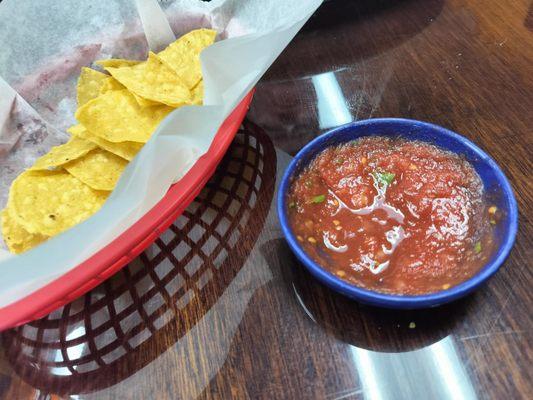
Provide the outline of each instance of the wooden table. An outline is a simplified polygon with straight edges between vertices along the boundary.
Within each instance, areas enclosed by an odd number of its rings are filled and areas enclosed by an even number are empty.
[[[185,213],[148,251],[106,283],[42,320],[1,334],[0,358],[0,398],[5,399],[182,399],[359,399],[459,399],[466,398],[515,399],[532,397],[531,308],[532,211],[533,67],[533,3],[529,1],[420,0],[414,1],[327,1],[260,82],[246,124],[209,185]],[[499,162],[513,185],[520,208],[520,230],[512,254],[497,275],[478,292],[449,306],[418,312],[394,312],[366,307],[341,297],[316,282],[297,262],[282,239],[273,205],[278,178],[294,153],[311,139],[325,130],[354,120],[383,116],[406,117],[434,122],[466,135],[486,150]]]

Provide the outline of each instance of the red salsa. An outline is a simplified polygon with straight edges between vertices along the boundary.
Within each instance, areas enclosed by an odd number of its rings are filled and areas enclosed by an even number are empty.
[[[491,225],[495,221],[497,210],[484,200],[483,184],[471,164],[456,154],[448,152],[428,143],[381,137],[367,137],[340,146],[327,148],[292,182],[288,198],[289,221],[296,237],[308,254],[325,268],[339,277],[358,286],[385,293],[414,295],[434,292],[452,287],[474,275],[488,259],[494,250]]]

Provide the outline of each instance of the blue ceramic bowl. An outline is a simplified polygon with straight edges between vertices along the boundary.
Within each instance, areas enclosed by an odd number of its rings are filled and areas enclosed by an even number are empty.
[[[508,255],[514,243],[517,230],[518,220],[517,206],[511,186],[503,173],[494,160],[478,147],[464,137],[442,127],[420,121],[391,118],[358,121],[332,130],[316,138],[305,146],[294,158],[285,173],[280,186],[277,205],[281,227],[291,249],[307,269],[319,280],[335,291],[366,304],[387,308],[404,309],[412,309],[433,307],[456,300],[475,290],[492,276],[500,267]],[[351,141],[364,136],[384,136],[399,137],[432,143],[444,149],[463,155],[473,166],[483,181],[485,191],[492,204],[496,205],[503,216],[495,227],[495,237],[498,249],[478,273],[464,282],[447,290],[429,294],[412,296],[385,294],[361,288],[342,280],[329,272],[311,258],[298,243],[288,221],[287,208],[287,194],[293,178],[305,167],[325,148]]]

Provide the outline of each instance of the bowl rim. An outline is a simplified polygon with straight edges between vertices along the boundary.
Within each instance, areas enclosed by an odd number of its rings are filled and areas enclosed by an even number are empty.
[[[515,242],[518,226],[518,206],[511,185],[503,172],[496,162],[484,151],[465,137],[443,127],[430,123],[417,120],[398,118],[376,118],[356,121],[334,128],[315,138],[304,146],[294,157],[284,172],[278,191],[277,202],[277,211],[282,231],[292,251],[313,276],[332,289],[349,297],[371,305],[388,308],[411,309],[433,307],[456,300],[474,291],[496,273],[508,256]],[[507,215],[504,229],[508,233],[502,242],[491,262],[486,263],[477,273],[465,281],[448,289],[437,292],[419,295],[402,295],[381,293],[356,286],[341,279],[326,270],[318,263],[313,260],[298,243],[288,221],[287,209],[285,200],[293,175],[300,166],[301,159],[309,155],[314,156],[330,145],[329,140],[345,130],[373,125],[388,124],[392,123],[417,127],[422,127],[446,136],[464,147],[468,148],[479,156],[483,163],[493,170],[503,192],[504,197],[509,204],[509,211]],[[355,135],[354,140],[360,137],[366,135]]]

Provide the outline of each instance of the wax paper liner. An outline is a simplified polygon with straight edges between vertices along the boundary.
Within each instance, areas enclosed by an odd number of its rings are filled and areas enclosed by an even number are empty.
[[[151,139],[126,169],[115,190],[100,211],[88,220],[22,255],[13,256],[0,249],[0,308],[24,297],[78,265],[117,237],[148,211],[164,196],[170,185],[186,173],[198,158],[207,151],[219,127],[229,113],[251,89],[320,4],[322,0],[303,0],[296,2],[284,0],[216,0],[209,2],[194,0],[159,1],[151,0],[54,0],[43,2],[28,0],[4,0],[0,5],[0,141],[0,206],[4,207],[11,181],[52,146],[67,141],[66,128],[74,123],[75,99],[75,84],[81,66],[89,65],[96,59],[110,57],[144,59],[149,48],[156,51],[162,48],[176,37],[194,28],[209,27],[217,30],[221,40],[203,52],[201,60],[205,84],[205,106],[187,106],[176,110],[163,121]]]

